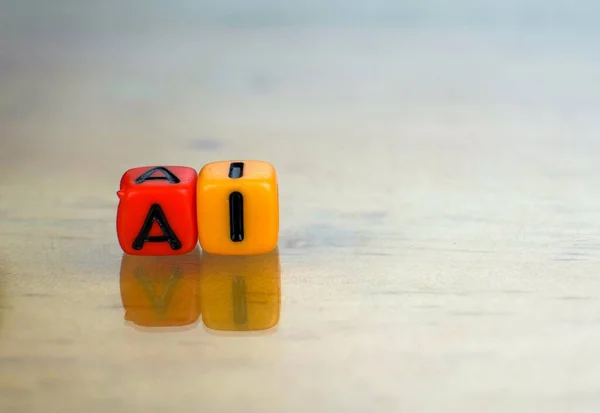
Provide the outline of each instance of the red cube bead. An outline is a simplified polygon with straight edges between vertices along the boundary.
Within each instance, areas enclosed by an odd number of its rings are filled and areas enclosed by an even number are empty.
[[[187,254],[196,247],[198,240],[196,201],[197,172],[193,168],[180,166],[148,166],[130,169],[123,176],[117,194],[120,200],[117,215],[117,234],[120,245],[124,252],[131,255],[150,255],[157,256]]]

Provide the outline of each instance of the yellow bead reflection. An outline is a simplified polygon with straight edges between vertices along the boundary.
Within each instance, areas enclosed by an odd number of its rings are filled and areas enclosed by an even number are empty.
[[[202,318],[206,328],[223,331],[254,331],[270,329],[277,325],[279,320],[281,295],[279,254],[277,249],[269,253],[259,255],[237,256],[214,255],[204,252],[202,259],[201,294]]]
[[[178,256],[163,256],[159,257],[123,255],[120,274],[120,286],[122,302],[125,310],[125,319],[140,327],[156,327],[183,326],[195,323],[200,318],[200,305],[198,301],[197,287],[200,274],[200,267],[201,257],[199,248],[187,254]]]

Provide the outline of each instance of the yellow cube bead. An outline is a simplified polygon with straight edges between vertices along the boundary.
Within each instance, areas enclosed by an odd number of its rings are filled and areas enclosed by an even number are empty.
[[[273,165],[262,161],[223,161],[206,164],[199,172],[197,184],[197,205],[199,241],[203,249],[209,253],[227,255],[243,255],[262,254],[271,251],[277,246],[279,227],[279,207],[277,174]]]

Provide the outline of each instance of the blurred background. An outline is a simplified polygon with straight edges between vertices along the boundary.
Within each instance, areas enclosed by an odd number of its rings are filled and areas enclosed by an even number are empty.
[[[497,122],[504,139],[519,139],[510,124],[527,134],[530,120],[547,141],[557,140],[553,115],[568,116],[580,127],[599,105],[598,50],[600,5],[594,1],[454,1],[430,0],[406,2],[390,1],[203,1],[40,1],[0,0],[0,107],[3,162],[16,163],[18,152],[58,168],[65,160],[92,168],[95,160],[110,154],[114,162],[124,159],[108,146],[116,141],[126,159],[136,146],[128,136],[143,133],[149,144],[162,145],[170,138],[188,140],[193,148],[213,147],[233,140],[239,145],[243,130],[250,148],[239,148],[244,153],[267,140],[274,151],[259,154],[266,156],[293,149],[288,146],[293,140],[331,142],[331,127],[344,134],[347,141],[361,141],[391,127],[398,132],[397,141],[413,132],[410,140],[427,139],[427,135],[444,133],[444,123],[451,122],[476,129],[478,122]],[[435,119],[427,130],[411,128],[411,123]],[[51,160],[47,155],[60,141],[66,145]],[[461,142],[472,129],[447,138]],[[534,107],[523,120],[519,113]],[[474,104],[478,114],[468,113]],[[95,156],[84,155],[94,148]],[[42,122],[45,130],[35,129]]]

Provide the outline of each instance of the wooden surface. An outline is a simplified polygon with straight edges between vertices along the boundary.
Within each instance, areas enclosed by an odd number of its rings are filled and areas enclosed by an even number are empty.
[[[142,12],[107,1],[105,7],[27,7],[17,2],[4,2],[0,30],[0,411],[4,412],[401,412],[597,412],[600,405],[600,199],[598,189],[600,144],[598,35],[586,25],[548,21],[530,26],[471,24],[407,24],[390,20],[360,25],[350,19],[333,24],[251,22],[223,12],[231,21],[204,22],[191,8],[163,14],[156,3]],[[126,311],[138,311],[140,325],[153,316],[135,272],[124,274],[115,232],[116,192],[121,174],[129,167],[151,164],[181,164],[199,168],[210,160],[264,159],[277,166],[281,201],[280,274],[258,279],[266,323],[278,323],[264,332],[216,332],[205,327],[198,312],[203,300],[227,307],[213,291],[230,291],[215,276],[221,264],[212,261],[210,274],[202,274],[202,259],[191,258],[182,280],[162,314],[176,326],[145,327],[126,320]],[[163,270],[144,261],[148,278]],[[162,298],[170,286],[152,285]],[[511,13],[500,15],[510,24]]]

